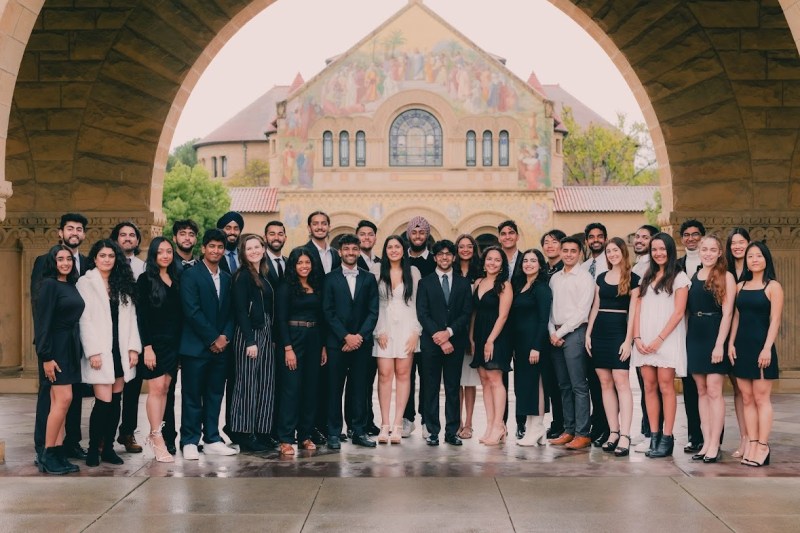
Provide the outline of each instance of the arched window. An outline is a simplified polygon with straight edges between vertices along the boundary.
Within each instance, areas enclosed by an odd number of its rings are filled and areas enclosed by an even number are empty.
[[[499,132],[498,157],[498,162],[500,166],[509,166],[509,135],[507,130],[503,130]]]
[[[349,133],[345,131],[341,131],[339,138],[339,166],[344,167],[349,166]]]
[[[228,169],[228,165],[227,156],[222,156],[221,159],[221,176],[223,177],[227,177]]]
[[[410,109],[398,115],[391,126],[389,134],[390,156],[390,166],[442,166],[442,129],[437,119],[429,112],[418,109]]]
[[[333,167],[333,152],[332,131],[325,131],[323,134],[323,166],[328,167]]]
[[[476,166],[476,133],[471,130],[467,132],[466,139],[466,165],[472,167]]]
[[[356,166],[365,166],[366,160],[366,146],[365,131],[356,131]]]
[[[212,177],[218,177],[218,174],[217,157],[215,156],[211,158],[212,164]]]
[[[493,160],[493,139],[491,131],[487,130],[483,132],[482,155],[482,162],[483,166],[492,166]]]

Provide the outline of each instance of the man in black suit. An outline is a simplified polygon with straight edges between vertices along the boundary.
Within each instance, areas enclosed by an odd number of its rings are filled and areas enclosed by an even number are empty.
[[[182,274],[180,290],[185,322],[182,332],[179,352],[182,366],[182,408],[181,441],[184,459],[195,460],[199,458],[198,447],[202,431],[205,446],[204,453],[218,455],[234,455],[236,450],[225,445],[218,429],[219,415],[225,390],[227,360],[234,356],[230,353],[229,343],[233,336],[234,325],[231,302],[231,276],[220,267],[225,248],[226,235],[218,229],[210,229],[203,236],[203,259],[199,264]]]
[[[422,327],[421,343],[422,371],[422,380],[424,384],[423,409],[425,422],[429,435],[425,441],[431,446],[438,446],[441,426],[439,416],[439,390],[443,378],[445,393],[445,442],[459,447],[462,443],[457,434],[460,421],[460,407],[459,394],[462,364],[467,343],[472,306],[471,288],[467,279],[461,276],[454,276],[452,266],[456,251],[455,245],[450,240],[443,240],[434,244],[432,251],[437,267],[433,273],[425,277],[419,282],[416,301],[417,317]]]
[[[269,267],[268,279],[275,290],[284,279],[287,257],[282,255],[282,250],[286,242],[285,226],[280,220],[271,220],[266,225],[264,229],[264,237],[266,244],[266,255],[270,262]]]
[[[325,273],[327,274],[336,269],[341,265],[341,259],[337,250],[329,245],[328,241],[330,229],[330,218],[328,214],[322,211],[315,211],[310,214],[307,219],[308,228],[310,239],[305,246],[311,250],[316,250]]]
[[[224,258],[219,263],[221,269],[231,275],[236,272],[242,259],[238,257],[238,249],[239,239],[244,227],[244,221],[242,215],[234,211],[230,211],[221,216],[217,222],[216,227],[223,232],[226,237]]]
[[[551,403],[552,422],[547,431],[547,439],[558,438],[564,431],[563,409],[561,401],[561,395],[552,359],[549,355],[551,346],[547,342],[544,348],[549,356],[542,356],[540,360],[542,379],[542,386],[546,397]],[[546,260],[548,277],[563,269],[564,265],[561,259],[561,241],[566,235],[563,231],[554,228],[543,234],[540,240],[540,245]]]
[[[685,411],[687,416],[688,438],[688,443],[684,448],[685,453],[697,454],[703,447],[704,443],[699,412],[699,397],[696,384],[692,376],[688,375],[682,378]],[[685,250],[685,255],[678,259],[677,264],[678,268],[686,273],[691,279],[702,266],[699,255],[699,244],[706,232],[704,225],[700,221],[691,219],[683,222],[680,228],[681,240]]]
[[[58,233],[59,241],[71,249],[74,257],[74,267],[82,277],[88,269],[88,258],[80,253],[79,249],[86,236],[87,219],[82,214],[74,213],[66,213],[61,218]],[[65,425],[66,434],[63,443],[63,449],[67,457],[83,460],[86,456],[86,450],[79,444],[82,438],[81,429],[81,412],[83,393],[85,388],[83,384],[73,384],[73,400],[68,410]],[[38,457],[44,448],[47,418],[51,407],[51,384],[40,369],[34,433],[34,443],[36,455],[35,461],[38,465]],[[35,317],[35,309],[47,254],[43,254],[35,259],[31,275],[30,289],[31,301],[31,308]]]
[[[359,237],[361,254],[358,259],[358,267],[378,275],[380,271],[380,266],[381,258],[374,253],[374,247],[376,242],[377,230],[377,226],[369,220],[360,220],[356,228],[356,235]]]
[[[328,357],[328,445],[330,449],[340,449],[340,436],[343,425],[342,408],[342,396],[345,379],[352,381],[353,390],[352,407],[352,442],[356,445],[375,448],[376,444],[366,433],[367,414],[366,385],[368,362],[372,357],[373,331],[377,323],[379,306],[377,282],[373,275],[357,267],[357,260],[360,253],[359,240],[356,235],[346,234],[340,239],[340,253],[342,265],[326,276],[323,291],[323,312],[326,318],[328,333],[326,342]]]

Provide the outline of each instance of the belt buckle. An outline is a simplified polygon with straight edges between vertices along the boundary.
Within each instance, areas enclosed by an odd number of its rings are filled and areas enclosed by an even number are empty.
[[[695,313],[697,317],[702,317],[706,314],[700,311],[699,311]]]

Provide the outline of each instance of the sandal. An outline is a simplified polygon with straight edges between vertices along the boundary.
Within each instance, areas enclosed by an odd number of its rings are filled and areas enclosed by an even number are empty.
[[[473,435],[473,428],[468,426],[464,426],[457,434],[457,436],[462,439],[471,439]]]
[[[377,443],[381,444],[385,444],[389,443],[390,439],[389,433],[390,431],[390,425],[381,425],[380,431],[377,437]]]
[[[614,434],[618,435],[618,439],[614,441],[609,440],[602,445],[601,449],[605,452],[612,453],[616,448],[618,443],[621,438],[619,431],[611,431],[609,436]]]
[[[389,442],[392,444],[400,444],[402,440],[402,426],[398,425],[392,427],[390,434]]]
[[[615,448],[613,452],[615,456],[620,457],[629,456],[629,450],[631,439],[629,435],[621,435],[617,442]],[[622,438],[626,438],[628,441],[628,447],[620,447],[619,444]]]
[[[163,421],[158,430],[151,431],[151,432],[146,439],[145,444],[150,447],[157,462],[172,463],[175,459],[168,451],[162,435],[161,429],[164,425]]]

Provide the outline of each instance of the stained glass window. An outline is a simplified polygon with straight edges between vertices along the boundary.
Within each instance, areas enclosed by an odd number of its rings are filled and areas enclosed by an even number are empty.
[[[328,167],[333,167],[333,151],[332,132],[328,131],[323,132],[323,166]]]
[[[390,154],[390,166],[442,166],[442,129],[437,119],[429,112],[418,109],[411,109],[399,114],[392,124],[389,132]]]
[[[466,166],[476,166],[476,133],[473,131],[468,131],[466,138]]]
[[[509,166],[509,135],[507,131],[503,130],[499,133],[498,156],[498,161],[500,166]]]
[[[366,160],[366,146],[365,131],[358,131],[356,134],[356,166],[365,166]]]
[[[482,162],[483,166],[492,166],[493,162],[493,140],[491,131],[483,131],[482,156]]]

